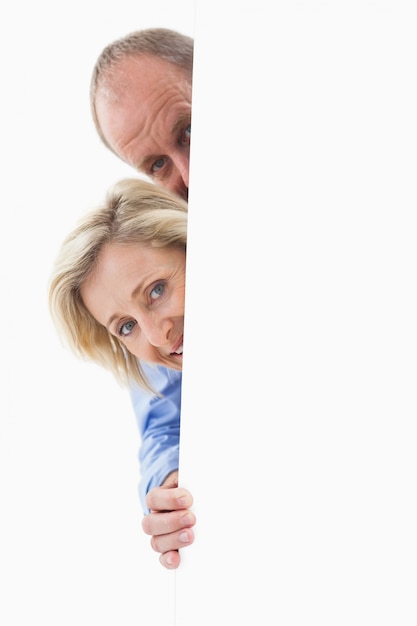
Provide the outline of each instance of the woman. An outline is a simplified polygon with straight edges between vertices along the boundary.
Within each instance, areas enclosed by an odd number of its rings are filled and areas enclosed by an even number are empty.
[[[65,239],[55,265],[50,288],[50,310],[55,324],[71,349],[79,356],[90,359],[110,370],[120,382],[127,384],[136,382],[146,388],[152,388],[141,366],[141,361],[181,370],[184,318],[186,240],[187,234],[187,204],[169,192],[152,184],[133,179],[125,179],[112,187],[103,206],[87,214],[74,231]]]
[[[51,314],[58,331],[72,350],[79,356],[93,361],[109,369],[122,384],[131,385],[135,383],[156,394],[145,370],[161,365],[177,371],[182,370],[187,228],[187,204],[176,195],[153,184],[137,179],[124,179],[110,189],[102,206],[86,214],[64,241],[55,263],[50,285],[49,300]],[[194,514],[188,510],[193,501],[188,491],[177,487],[177,465],[168,468],[167,456],[161,455],[160,463],[166,472],[156,487],[148,492],[146,503],[153,515],[145,517],[142,525],[146,533],[152,536],[151,544],[154,550],[161,553],[160,561],[167,568],[179,567],[178,548],[192,543],[194,536],[191,528],[195,522]],[[179,438],[179,423],[168,423],[153,426],[152,437],[166,445],[168,431],[176,436],[167,453],[177,462]]]

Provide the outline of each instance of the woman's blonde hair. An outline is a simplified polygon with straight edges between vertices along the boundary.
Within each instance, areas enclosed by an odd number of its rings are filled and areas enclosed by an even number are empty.
[[[86,214],[71,233],[66,237],[57,256],[51,277],[49,291],[49,304],[51,315],[58,332],[63,340],[77,356],[94,361],[112,372],[120,383],[127,384],[134,382],[149,390],[154,391],[148,381],[138,360],[124,347],[123,343],[114,336],[91,315],[85,306],[80,294],[81,287],[94,269],[103,246],[110,242],[131,244],[135,243],[158,247],[186,249],[187,233],[187,204],[175,194],[154,184],[138,179],[124,179],[112,186],[107,193],[104,204]]]

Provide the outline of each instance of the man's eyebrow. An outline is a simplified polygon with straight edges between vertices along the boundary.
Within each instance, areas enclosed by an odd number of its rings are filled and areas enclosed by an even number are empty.
[[[171,127],[171,135],[175,135],[182,126],[186,125],[191,123],[191,110],[186,111],[177,117],[174,123]],[[140,161],[135,166],[137,170],[148,172],[152,164],[162,156],[165,156],[162,154],[153,154],[145,157]]]
[[[171,132],[174,133],[178,130],[178,128],[183,126],[183,125],[191,123],[191,111],[186,111],[188,112],[185,112],[177,118],[171,129]]]
[[[148,169],[149,171],[151,165],[159,158],[160,158],[160,155],[148,155],[139,162],[135,166],[139,171],[143,171],[148,172]]]

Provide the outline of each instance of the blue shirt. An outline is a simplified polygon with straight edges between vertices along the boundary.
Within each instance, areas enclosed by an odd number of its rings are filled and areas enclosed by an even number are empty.
[[[141,439],[139,454],[140,471],[139,494],[142,507],[145,513],[149,512],[145,502],[146,495],[150,489],[161,484],[170,473],[178,469],[179,461],[180,417],[182,372],[159,366],[142,365],[144,372],[152,386],[164,396],[160,398],[135,385],[130,391],[133,408],[135,413]]]

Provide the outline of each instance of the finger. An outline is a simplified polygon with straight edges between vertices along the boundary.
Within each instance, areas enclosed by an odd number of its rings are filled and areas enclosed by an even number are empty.
[[[179,511],[173,511],[162,513],[150,513],[142,519],[142,528],[146,535],[165,535],[193,526],[196,522],[196,517],[190,510],[181,510]]]
[[[174,488],[156,487],[148,492],[146,499],[146,504],[151,511],[170,511],[184,509],[191,507],[193,502],[193,499],[190,492],[183,488]]]
[[[161,485],[162,486],[168,488],[173,488],[178,487],[178,471],[176,470],[167,476]]]
[[[180,564],[181,559],[180,555],[178,551],[170,551],[160,555],[159,560],[164,567],[168,569],[176,569]]]
[[[161,555],[187,546],[193,543],[194,539],[194,534],[192,528],[187,528],[177,532],[166,535],[153,536],[151,539],[151,545],[154,551],[161,553]]]

